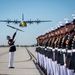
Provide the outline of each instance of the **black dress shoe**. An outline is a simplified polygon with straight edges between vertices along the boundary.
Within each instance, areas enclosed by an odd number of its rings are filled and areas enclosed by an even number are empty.
[[[14,69],[14,67],[10,67],[8,68]]]

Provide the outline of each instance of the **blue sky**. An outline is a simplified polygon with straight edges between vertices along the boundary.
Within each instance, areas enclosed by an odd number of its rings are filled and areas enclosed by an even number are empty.
[[[56,27],[59,22],[65,22],[64,19],[65,18],[69,18],[67,19],[73,20],[72,18],[72,14],[74,14],[75,12],[75,0],[0,0],[0,20],[5,20],[9,19],[14,20],[14,19],[21,20],[22,14],[23,12],[24,14],[24,20],[31,20],[29,19],[36,20],[36,19],[43,20],[52,20],[52,22],[46,23],[35,24],[36,23],[29,25],[28,23],[28,26],[24,28],[19,27],[19,24],[8,24],[11,25],[20,29],[24,30],[26,32],[20,32],[18,31],[15,39],[16,43],[15,41],[16,46],[17,44],[20,45],[28,45],[35,44],[36,42],[36,38],[40,35],[44,34],[46,30],[47,30],[53,27]],[[0,45],[7,45],[7,41],[6,36],[8,35],[12,36],[13,34],[16,30],[10,28],[6,26],[7,24],[8,23],[4,23],[0,22]]]

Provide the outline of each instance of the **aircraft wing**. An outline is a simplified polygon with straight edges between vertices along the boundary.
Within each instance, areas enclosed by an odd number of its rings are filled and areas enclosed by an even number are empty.
[[[8,20],[10,19],[6,20],[0,20],[0,22],[4,22],[11,23],[20,23],[22,21],[12,20]]]
[[[27,23],[31,23],[29,24],[35,23],[46,22],[53,22],[50,20],[43,20],[45,21],[37,20],[33,21],[29,20],[31,21],[24,21]]]
[[[37,23],[44,22],[51,22],[51,20],[43,20],[45,21],[39,20],[38,19],[34,21],[32,20],[27,21],[23,21],[23,22],[31,24],[35,23],[39,24]],[[0,20],[0,22],[13,23],[17,24],[22,22],[17,20],[12,20],[6,19],[8,20]]]

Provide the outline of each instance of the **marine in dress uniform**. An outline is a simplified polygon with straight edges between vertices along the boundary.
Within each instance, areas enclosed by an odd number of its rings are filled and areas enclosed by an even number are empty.
[[[73,54],[72,53],[73,57],[74,69],[74,75],[75,75],[75,14],[74,17],[74,21],[73,19],[74,29],[74,33],[73,31],[74,35],[72,42],[72,46]]]
[[[74,75],[75,75],[75,30],[74,32],[74,36],[72,42],[72,64],[73,66],[72,67],[74,71]]]
[[[8,43],[10,47],[9,52],[9,62],[8,67],[10,68],[14,68],[13,64],[14,60],[14,53],[16,50],[16,48],[14,44],[15,43],[14,39],[16,35],[16,32],[15,32],[12,38],[9,36],[7,36]]]
[[[71,46],[71,56],[70,60],[69,69],[71,72],[70,74],[72,75],[74,70],[74,75],[75,75],[75,18],[73,21],[73,24],[71,28],[73,28],[70,32],[71,34],[69,38],[68,46]]]
[[[67,28],[69,34],[70,32],[70,35],[68,35],[68,38],[66,42],[67,55],[66,58],[66,64],[68,75],[73,75],[74,70],[73,69],[74,64],[73,66],[72,53],[73,53],[72,50],[72,41],[74,36],[73,31],[74,33],[74,25],[71,23],[70,23],[68,24],[67,25],[68,30]]]
[[[50,34],[53,32],[50,32],[48,36],[49,38],[48,45],[47,50],[48,48],[48,60],[47,67],[48,67],[47,71],[48,71],[47,75],[53,75],[53,71],[52,62],[53,54],[51,45],[53,37],[54,36]]]
[[[63,57],[62,52],[62,47],[61,46],[63,35],[61,31],[62,31],[63,26],[60,26],[58,31],[59,33],[60,31],[58,40],[58,44],[57,48],[58,46],[57,53],[57,69],[58,75],[62,75],[61,71],[62,71],[63,60],[61,59],[63,58],[62,55]]]
[[[63,72],[63,75],[67,75],[67,71],[66,64],[66,41],[68,38],[68,33],[65,33],[63,38],[62,41],[62,47],[63,59],[62,58],[63,62],[63,70],[62,68]]]

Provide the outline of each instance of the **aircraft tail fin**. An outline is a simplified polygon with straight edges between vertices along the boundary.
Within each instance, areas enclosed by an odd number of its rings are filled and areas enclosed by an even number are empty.
[[[22,20],[24,20],[24,14],[22,12]]]

